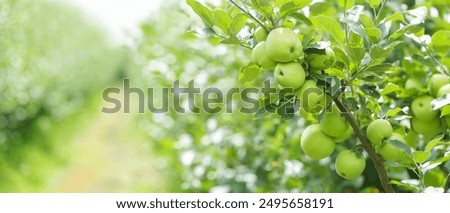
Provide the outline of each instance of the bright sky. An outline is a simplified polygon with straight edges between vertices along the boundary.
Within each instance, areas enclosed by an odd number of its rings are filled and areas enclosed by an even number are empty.
[[[93,20],[97,21],[107,29],[111,34],[113,41],[115,41],[123,44],[128,43],[130,34],[136,34],[138,24],[150,14],[152,10],[158,9],[162,0],[65,0],[77,6],[86,12]]]

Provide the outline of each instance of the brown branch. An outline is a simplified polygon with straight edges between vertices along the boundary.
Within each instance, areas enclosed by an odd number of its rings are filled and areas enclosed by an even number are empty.
[[[395,193],[393,188],[388,177],[387,172],[384,166],[384,162],[382,158],[377,154],[375,150],[370,143],[365,135],[361,130],[357,122],[351,113],[341,101],[336,98],[334,101],[337,106],[343,115],[349,123],[353,129],[356,135],[360,139],[361,145],[368,154],[372,160],[379,177],[381,184],[385,192],[390,193]]]

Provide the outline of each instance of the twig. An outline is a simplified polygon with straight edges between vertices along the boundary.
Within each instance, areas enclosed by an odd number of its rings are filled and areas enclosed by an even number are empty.
[[[267,31],[265,32],[269,32],[269,29],[263,24],[255,17],[249,12],[245,10],[245,9],[240,6],[235,2],[232,0],[228,0],[240,10],[245,13],[254,21],[259,25]]]
[[[450,173],[447,177],[447,178],[444,188],[444,192],[447,192],[449,190],[450,186]]]
[[[253,50],[253,48],[244,44],[240,43],[240,46],[246,48],[250,50]]]
[[[350,78],[350,79],[347,80],[346,85],[350,85],[352,81],[356,79],[359,75],[360,74],[368,69],[370,64],[372,63],[372,60],[370,60],[369,63],[368,63],[355,72]]]
[[[447,69],[443,66],[431,52],[430,50],[425,44],[422,40],[422,39],[419,38],[420,42],[420,43],[427,53],[434,61],[442,71],[443,72],[445,72],[441,74],[444,74],[448,76],[450,76],[450,74],[449,74]]]
[[[246,48],[250,50],[253,50],[253,48],[240,42],[239,45],[242,47]],[[220,35],[216,33],[216,35],[225,40],[228,39],[224,36]]]
[[[382,11],[385,6],[385,5],[387,2],[387,0],[383,0],[381,4],[381,6],[378,12],[375,17],[374,22],[377,26],[378,24],[378,20]]]
[[[361,145],[368,154],[372,160],[379,177],[381,184],[385,192],[390,193],[395,193],[393,188],[388,177],[387,172],[384,166],[384,162],[382,158],[377,154],[375,150],[371,145],[364,133],[361,131],[357,122],[353,116],[343,103],[337,98],[333,100],[343,115],[349,123],[353,129],[356,135],[360,139]]]

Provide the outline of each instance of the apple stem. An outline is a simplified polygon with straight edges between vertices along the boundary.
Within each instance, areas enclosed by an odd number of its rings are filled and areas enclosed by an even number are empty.
[[[364,154],[362,154],[364,150],[364,146],[363,148],[362,144],[357,144],[353,149],[354,151],[358,153],[358,155],[364,156],[362,155]]]
[[[367,152],[369,156],[372,160],[379,177],[382,186],[385,192],[390,193],[395,193],[395,192],[391,184],[386,170],[384,166],[384,160],[377,154],[375,150],[371,145],[366,136],[361,130],[356,120],[351,113],[343,103],[335,97],[334,101],[337,106],[343,115],[349,123],[353,129],[356,135],[359,139],[361,143],[362,148]]]

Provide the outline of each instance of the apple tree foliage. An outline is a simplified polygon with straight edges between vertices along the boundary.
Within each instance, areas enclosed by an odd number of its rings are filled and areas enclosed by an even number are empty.
[[[220,4],[210,4],[192,0],[185,1],[201,19],[204,25],[203,31],[214,43],[240,46],[247,49],[253,49],[260,42],[266,42],[266,53],[270,58],[278,63],[274,76],[278,79],[277,68],[287,61],[302,65],[306,71],[307,79],[314,80],[330,100],[320,112],[302,112],[301,97],[289,96],[288,92],[269,103],[262,101],[268,97],[262,97],[261,102],[267,104],[255,115],[258,119],[273,112],[278,113],[280,121],[301,116],[312,128],[306,128],[302,137],[302,145],[304,153],[316,159],[321,159],[330,155],[316,155],[319,149],[326,147],[327,135],[317,129],[316,123],[331,122],[323,120],[329,109],[336,105],[341,114],[353,129],[353,133],[350,138],[336,148],[339,152],[344,149],[353,149],[357,155],[369,158],[373,163],[384,191],[391,192],[404,190],[409,191],[426,191],[428,187],[436,187],[438,191],[444,191],[449,169],[445,164],[450,158],[448,138],[448,122],[450,97],[448,89],[440,89],[449,84],[449,51],[450,33],[448,21],[449,1],[427,1],[416,4],[412,1],[397,1],[375,0],[358,1],[340,0],[336,1],[282,0],[236,0],[224,1]],[[274,50],[268,46],[273,40],[270,35],[283,28],[293,30],[302,44],[304,56],[298,55],[294,58],[281,54],[282,49]],[[271,78],[274,69],[254,61],[242,67],[239,74],[240,84],[261,84],[261,79]],[[284,34],[277,37],[289,43],[292,37]],[[278,84],[285,87],[292,87],[295,83],[286,84],[282,81],[278,80]],[[415,80],[416,85],[407,87],[407,80]],[[326,61],[331,54],[324,54],[331,49],[333,62]],[[260,36],[261,28],[268,33],[268,37]],[[290,74],[293,79],[298,79],[298,84],[303,84],[302,79]],[[384,121],[385,125],[376,122],[370,130],[370,124],[375,121]],[[336,163],[336,167],[342,168],[341,164],[344,158]],[[277,41],[279,48],[283,48],[283,42]],[[431,176],[435,178],[437,182],[430,183]],[[295,113],[295,108],[300,108],[300,113]],[[316,151],[308,151],[312,146]],[[348,166],[353,162],[345,162]]]
[[[443,191],[450,170],[448,140],[448,101],[446,96],[438,97],[438,93],[449,93],[443,88],[433,89],[434,82],[447,82],[445,78],[432,77],[438,74],[449,77],[448,38],[450,27],[444,16],[449,13],[447,1],[428,1],[417,4],[413,1],[302,1],[268,0],[204,1],[186,0],[189,9],[172,6],[162,9],[141,26],[143,38],[138,40],[136,61],[143,67],[143,71],[129,75],[140,80],[140,84],[156,87],[170,87],[177,78],[185,87],[192,78],[198,88],[215,87],[225,90],[234,87],[261,87],[268,78],[275,88],[279,86],[275,74],[278,59],[271,58],[276,64],[252,60],[253,49],[270,37],[266,35],[276,28],[292,28],[301,42],[304,55],[292,61],[301,65],[307,79],[301,84],[324,91],[325,107],[318,112],[302,111],[302,102],[308,102],[288,92],[282,93],[254,114],[230,113],[207,113],[201,110],[196,113],[179,114],[174,111],[164,114],[142,115],[141,128],[147,132],[156,151],[162,156],[158,166],[174,179],[171,189],[195,192],[221,191],[236,192],[327,192],[350,191],[422,192],[428,190]],[[437,124],[436,128],[422,127],[411,109],[413,100],[423,96],[433,96],[431,103],[420,104],[419,111],[427,111],[427,104],[438,114],[427,120]],[[324,156],[311,156],[305,147],[321,147],[324,140],[334,142],[332,153]],[[331,127],[343,122],[345,133],[339,138]],[[312,139],[302,148],[301,137],[322,139],[316,143]],[[234,98],[233,107],[241,107],[239,98]],[[372,122],[375,130],[372,136],[368,127]],[[261,103],[266,103],[267,97],[260,96]],[[201,97],[196,99],[196,104],[202,104]],[[303,88],[297,88],[293,94],[298,94]],[[330,110],[337,107],[337,116]],[[378,143],[368,138],[380,138]],[[193,12],[200,18],[192,19]],[[324,58],[324,63],[314,63]],[[188,102],[184,96],[181,101]],[[331,56],[332,62],[326,62]]]

